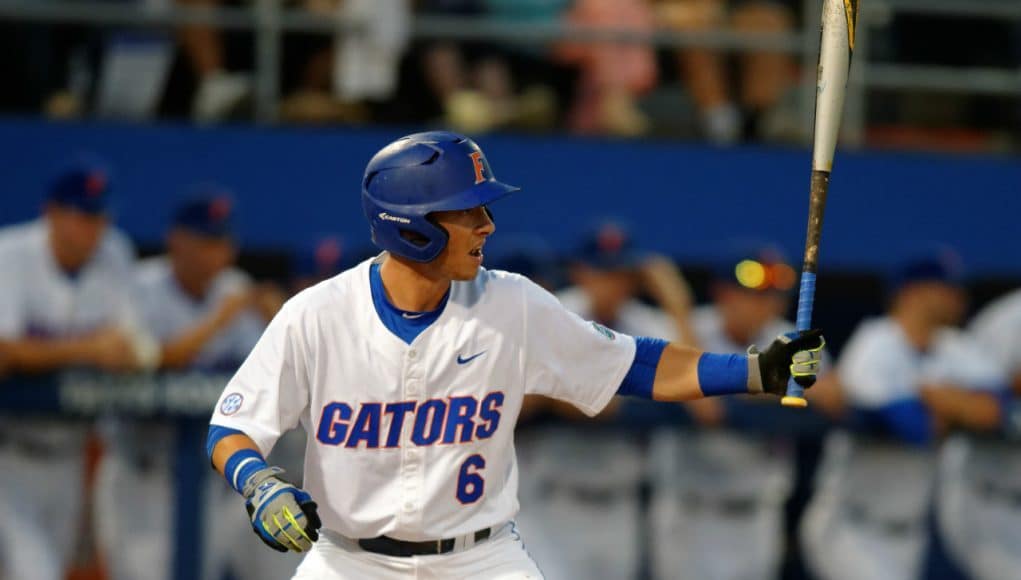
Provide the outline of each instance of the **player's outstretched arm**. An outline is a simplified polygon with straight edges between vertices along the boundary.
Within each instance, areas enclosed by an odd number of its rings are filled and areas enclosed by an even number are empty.
[[[318,538],[318,530],[321,526],[316,504],[307,492],[280,478],[285,470],[267,465],[254,441],[246,435],[238,431],[212,425],[207,444],[207,449],[214,468],[223,475],[231,486],[245,498],[247,510],[255,533],[270,547],[281,552],[291,551],[302,552],[309,550]]]
[[[760,353],[753,345],[747,355],[709,353],[676,344],[668,344],[663,348],[656,364],[651,398],[661,401],[687,401],[715,395],[768,393],[783,396],[786,392],[788,381],[792,375],[799,384],[806,388],[813,384],[819,367],[824,341],[819,330],[810,330],[779,337]]]

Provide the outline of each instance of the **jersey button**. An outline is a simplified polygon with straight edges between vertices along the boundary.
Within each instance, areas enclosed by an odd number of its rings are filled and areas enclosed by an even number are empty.
[[[417,350],[413,349],[412,349],[408,351],[408,358],[413,359],[417,358]]]

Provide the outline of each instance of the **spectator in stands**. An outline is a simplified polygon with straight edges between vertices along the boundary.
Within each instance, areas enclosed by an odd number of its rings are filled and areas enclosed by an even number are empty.
[[[697,107],[704,136],[713,143],[722,144],[734,143],[744,138],[754,139],[772,136],[771,132],[787,130],[783,123],[771,123],[770,118],[787,93],[796,83],[796,63],[790,55],[778,52],[746,52],[736,55],[738,84],[734,85],[725,54],[710,48],[687,48],[677,51],[677,60],[681,75]],[[701,31],[723,29],[749,34],[790,32],[795,26],[794,10],[798,5],[788,0],[657,0],[657,25],[681,31]]]
[[[958,434],[944,447],[937,514],[941,534],[949,551],[971,577],[977,580],[990,580],[1014,577],[1021,571],[1021,450],[1017,447],[1021,433],[1021,334],[1021,288],[989,304],[976,316],[969,329],[976,341],[1006,369],[1009,388],[1004,390],[1005,412],[1001,437],[983,437],[965,433]]]
[[[167,370],[187,370],[214,373],[230,373],[240,365],[259,338],[265,326],[282,303],[282,296],[268,287],[256,285],[233,264],[237,252],[230,197],[219,187],[204,185],[176,210],[167,239],[167,254],[141,262],[134,274],[144,322],[160,343],[160,367]],[[172,450],[175,430],[170,423],[149,420],[136,422],[124,420],[108,427],[106,453],[99,467],[95,494],[97,537],[113,580],[169,579],[172,570],[174,507]],[[243,513],[227,508],[231,503],[224,500],[225,481],[210,474],[204,486],[206,508],[195,511],[205,515],[203,541],[205,556],[202,579],[218,580],[229,566],[238,578],[285,578],[291,576],[299,560],[262,550]]]
[[[576,66],[581,70],[575,100],[569,113],[568,127],[577,133],[634,136],[644,134],[649,129],[649,122],[637,107],[636,100],[638,96],[652,88],[658,80],[654,50],[650,46],[632,43],[567,43],[558,46],[557,55],[562,61]],[[646,0],[578,0],[566,16],[566,22],[573,27],[581,28],[625,30],[639,32],[651,32],[654,24],[653,14]]]
[[[358,24],[358,31],[339,33],[334,37],[313,33],[298,33],[286,35],[284,40],[283,87],[286,96],[281,104],[281,115],[285,120],[307,122],[361,122],[369,119],[375,106],[392,99],[397,89],[400,62],[410,37],[412,0],[294,0],[298,5],[311,13],[327,18],[339,17]]]
[[[225,43],[218,28],[203,24],[189,24],[181,27],[178,32],[180,44],[189,65],[197,80],[197,88],[191,102],[191,113],[194,119],[201,122],[211,122],[225,119],[247,98],[251,96],[253,86],[250,74],[232,71],[228,68]],[[223,4],[223,0],[174,0],[179,6],[193,8],[211,8]]]
[[[532,539],[528,547],[543,564],[544,575],[550,580],[581,578],[615,580],[636,577],[641,561],[642,516],[639,492],[648,468],[642,441],[624,425],[627,403],[613,406],[600,414],[595,423],[560,403],[551,400],[548,405],[560,419],[518,441],[522,478],[520,489],[522,510],[517,521]],[[670,261],[639,252],[628,234],[619,224],[604,223],[587,233],[572,261],[571,278],[575,285],[557,294],[564,306],[586,319],[623,332],[674,340],[689,326],[686,320],[691,301],[685,283]],[[636,298],[643,291],[661,300],[662,309],[645,305]],[[528,401],[529,413],[537,413],[534,401]]]
[[[496,47],[488,43],[456,43],[448,41],[428,42],[422,47],[420,61],[425,84],[440,108],[443,123],[466,132],[477,133],[503,126],[510,122],[514,113],[514,85],[509,66]],[[485,18],[488,13],[485,0],[423,0],[419,5],[419,12],[427,15]]]
[[[850,432],[837,432],[828,438],[814,496],[802,521],[802,542],[809,569],[823,580],[871,578],[918,578],[929,535],[927,517],[936,475],[936,458],[941,436],[952,430],[994,433],[1001,425],[1001,399],[1005,376],[999,364],[969,336],[954,328],[965,312],[965,297],[960,286],[960,266],[955,255],[944,250],[926,253],[905,263],[892,283],[891,305],[885,317],[863,321],[847,343],[837,369],[849,408]]]
[[[142,333],[130,288],[134,255],[128,240],[109,225],[108,208],[111,174],[100,160],[82,158],[60,173],[52,184],[41,220],[0,229],[0,263],[4,271],[0,277],[0,349],[12,371],[23,373],[44,373],[83,367],[112,372],[139,370],[156,362],[156,345]],[[83,447],[89,428],[78,420],[5,416],[0,419],[0,538],[0,577],[14,579],[63,580],[76,540],[82,511]]]

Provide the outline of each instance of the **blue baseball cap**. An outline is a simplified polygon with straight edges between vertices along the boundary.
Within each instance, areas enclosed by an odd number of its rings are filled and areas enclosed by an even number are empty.
[[[213,186],[200,186],[192,197],[178,206],[173,216],[172,224],[176,228],[181,228],[202,236],[217,238],[226,238],[234,236],[233,211],[233,200],[226,190]]]
[[[717,261],[713,269],[713,276],[719,282],[734,285],[754,292],[787,292],[793,289],[797,282],[797,274],[777,245],[761,242],[733,243],[732,248],[725,258]]]
[[[49,202],[86,213],[96,215],[108,213],[109,205],[109,197],[111,189],[111,177],[109,167],[100,160],[91,156],[78,158],[61,170],[51,184],[48,197]]]
[[[582,241],[574,255],[575,261],[585,264],[595,269],[607,271],[636,269],[647,257],[645,253],[638,250],[627,228],[616,222],[608,221],[596,225],[583,236]]]
[[[348,250],[342,237],[335,235],[327,235],[319,238],[313,243],[299,247],[296,253],[294,261],[294,275],[301,277],[311,277],[323,279],[331,277],[346,269],[350,262]]]
[[[963,286],[964,272],[963,262],[959,254],[953,249],[947,246],[938,246],[923,251],[917,252],[901,262],[891,278],[890,283],[891,289],[896,290],[915,283],[932,282],[940,283],[952,286]]]

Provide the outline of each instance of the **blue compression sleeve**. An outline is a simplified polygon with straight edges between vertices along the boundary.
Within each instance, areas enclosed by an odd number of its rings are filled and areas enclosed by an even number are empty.
[[[252,474],[260,470],[269,467],[259,452],[251,449],[243,449],[236,452],[227,460],[224,471],[225,478],[230,486],[240,494],[243,494],[244,485]]]
[[[740,354],[718,354],[705,352],[699,357],[697,371],[700,389],[705,397],[732,394],[748,394],[748,357]]]
[[[854,410],[852,416],[852,424],[860,431],[875,433],[893,437],[905,443],[918,446],[928,445],[934,438],[930,413],[920,400],[911,398],[894,401],[878,408],[865,409],[859,408]]]
[[[211,461],[213,452],[217,443],[224,438],[231,435],[244,434],[242,431],[235,429],[214,425],[210,425],[207,436],[206,449],[207,456]]]
[[[617,391],[618,395],[632,396],[651,399],[656,370],[663,351],[669,342],[661,339],[646,337],[636,337],[636,354],[633,362]]]

